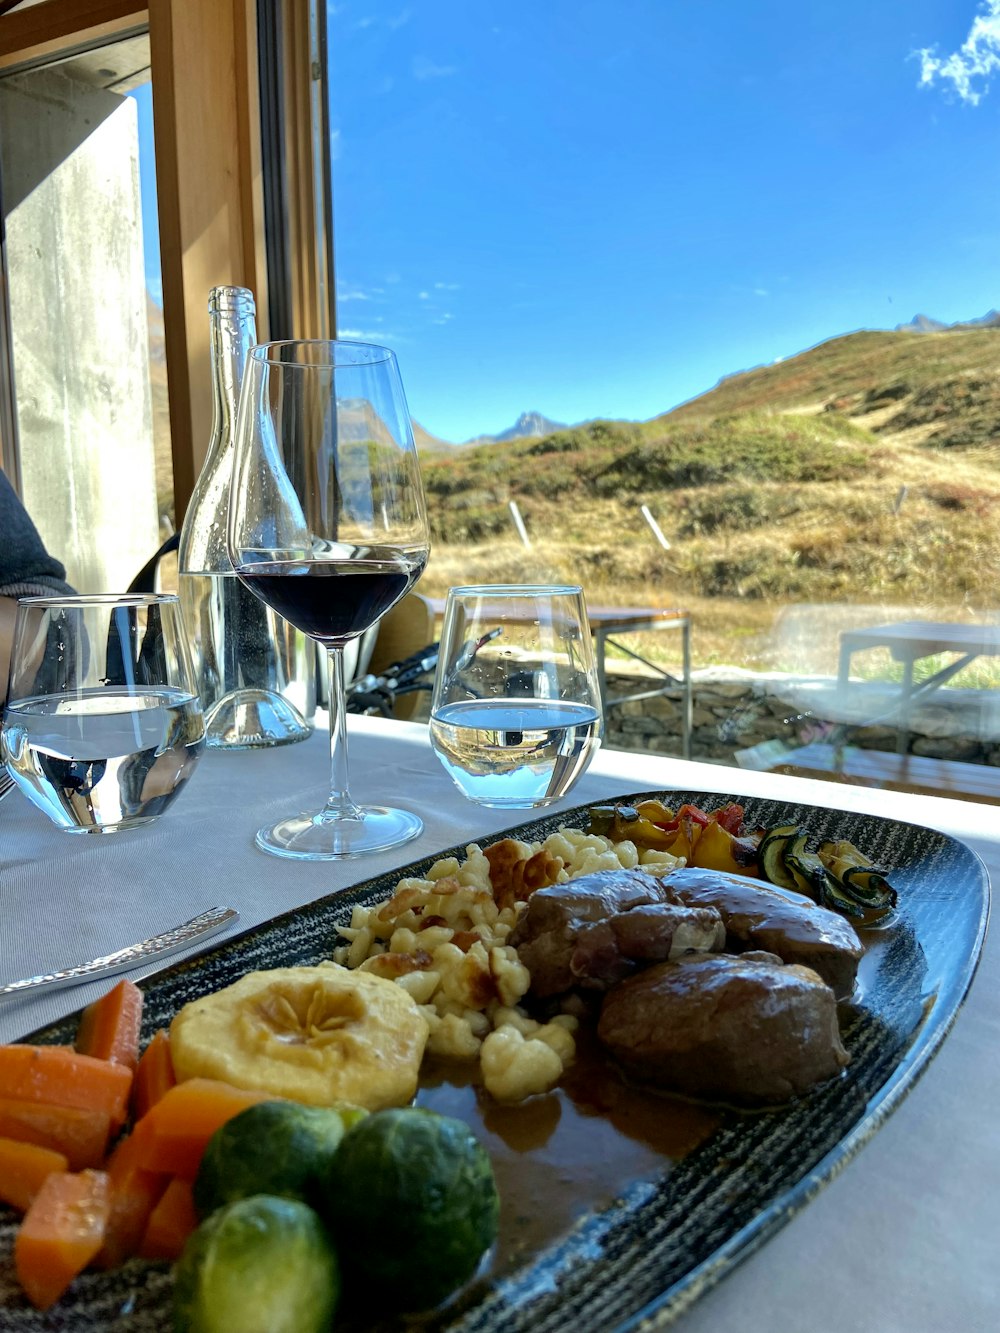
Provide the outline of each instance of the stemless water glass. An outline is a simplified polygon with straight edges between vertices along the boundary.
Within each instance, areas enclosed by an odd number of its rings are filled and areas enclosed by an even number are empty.
[[[78,833],[108,833],[148,823],[167,808],[191,776],[203,751],[205,732],[200,702],[194,692],[192,669],[177,596],[164,595],[22,597],[17,606],[12,651],[8,702],[0,732],[0,754],[17,786],[63,830]]]
[[[257,832],[257,846],[274,854],[308,860],[356,856],[402,843],[419,834],[423,822],[410,811],[380,806],[357,806],[348,790],[342,650],[400,600],[422,574],[429,552],[429,529],[412,428],[394,355],[386,348],[361,343],[309,340],[261,344],[251,351],[245,372],[237,424],[229,516],[229,554],[238,576],[255,595],[328,650],[331,759],[330,793],[323,809],[292,816]]]
[[[484,805],[516,809],[548,805],[565,795],[586,769],[599,746],[602,730],[601,696],[583,591],[579,586],[510,586],[453,587],[448,593],[432,702],[430,729],[432,745],[450,776],[465,796]]]

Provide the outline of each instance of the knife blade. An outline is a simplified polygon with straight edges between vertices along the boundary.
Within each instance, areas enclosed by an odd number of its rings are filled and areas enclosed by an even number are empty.
[[[144,964],[153,958],[162,958],[186,948],[195,941],[207,938],[239,919],[237,910],[226,907],[213,907],[176,927],[105,956],[62,970],[16,981],[0,987],[0,1001],[44,989],[52,990],[85,982],[101,976],[112,975]]]

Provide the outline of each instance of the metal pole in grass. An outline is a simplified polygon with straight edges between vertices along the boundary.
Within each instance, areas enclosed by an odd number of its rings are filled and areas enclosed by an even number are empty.
[[[531,543],[522,517],[518,506],[514,500],[509,500],[509,509],[516,529],[525,548],[531,550]]]
[[[664,550],[670,550],[670,543],[663,533],[655,518],[646,504],[642,504],[640,508],[643,516],[651,530],[654,537]]]

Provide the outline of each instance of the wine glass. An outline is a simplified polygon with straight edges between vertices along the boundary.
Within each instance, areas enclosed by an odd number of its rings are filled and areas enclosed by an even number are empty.
[[[266,343],[252,349],[246,365],[237,423],[228,533],[229,554],[237,575],[256,596],[328,650],[331,775],[329,796],[321,811],[294,815],[258,832],[256,845],[271,853],[306,861],[351,857],[398,845],[420,834],[423,822],[411,811],[355,804],[348,791],[343,649],[399,601],[421,576],[429,554],[429,532],[422,484],[408,411],[394,353],[384,347],[348,341],[303,340]]]

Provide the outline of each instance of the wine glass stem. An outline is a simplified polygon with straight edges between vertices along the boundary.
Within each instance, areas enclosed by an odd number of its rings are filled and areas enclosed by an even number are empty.
[[[328,647],[328,691],[330,754],[330,790],[323,812],[323,819],[363,819],[363,812],[351,799],[348,788],[348,756],[347,741],[345,687],[342,649],[338,647]]]

